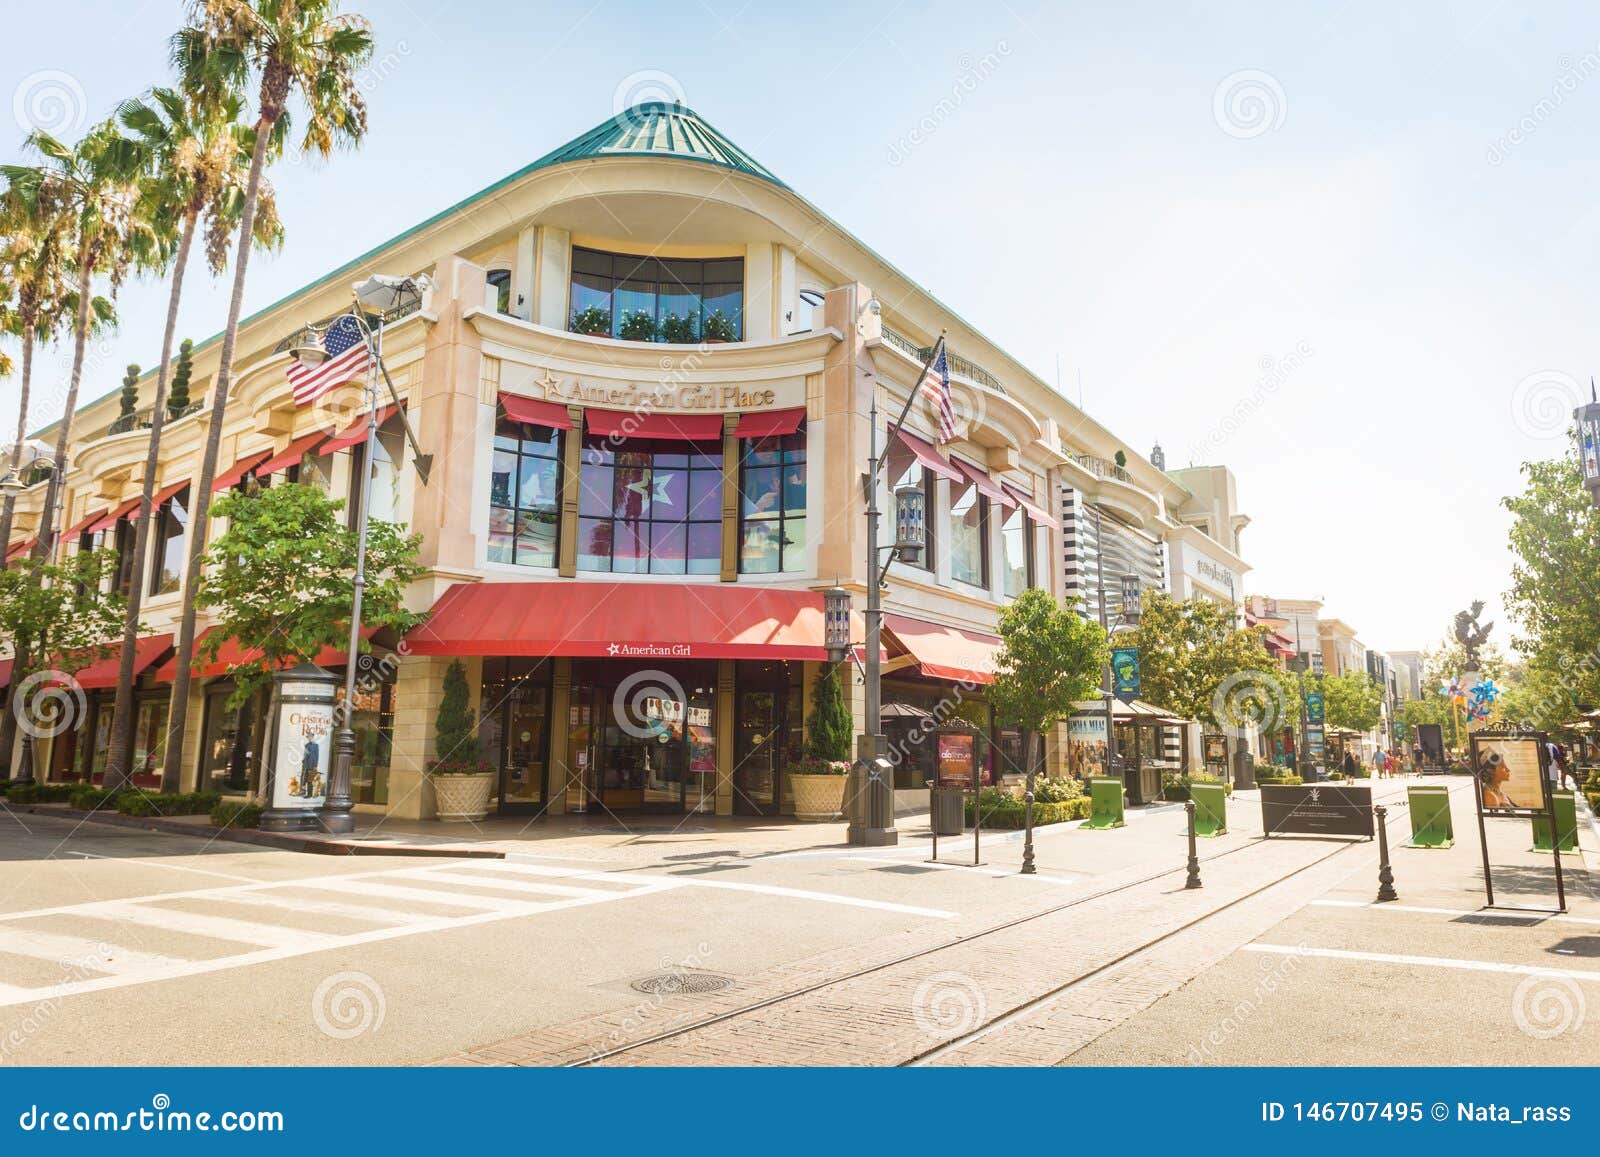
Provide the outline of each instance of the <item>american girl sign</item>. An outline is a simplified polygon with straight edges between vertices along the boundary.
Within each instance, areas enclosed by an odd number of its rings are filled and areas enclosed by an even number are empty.
[[[798,380],[767,385],[692,383],[670,380],[646,383],[594,381],[573,377],[558,378],[545,369],[530,384],[542,390],[545,400],[565,405],[586,405],[638,412],[734,412],[804,404],[804,384]]]

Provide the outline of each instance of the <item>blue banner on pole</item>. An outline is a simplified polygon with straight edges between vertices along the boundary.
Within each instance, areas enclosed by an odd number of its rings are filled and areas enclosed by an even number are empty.
[[[1116,647],[1111,652],[1111,666],[1113,674],[1113,694],[1122,702],[1130,702],[1140,697],[1141,686],[1139,654],[1136,647]]]
[[[1324,723],[1324,698],[1320,692],[1309,692],[1306,696],[1306,702],[1307,718],[1309,723],[1319,725]]]

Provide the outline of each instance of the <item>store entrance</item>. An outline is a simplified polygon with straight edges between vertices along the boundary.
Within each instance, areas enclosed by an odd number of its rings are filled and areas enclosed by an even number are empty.
[[[715,683],[692,664],[681,664],[683,679],[677,670],[619,671],[614,664],[595,664],[581,683],[575,669],[569,710],[567,811],[575,813],[643,812],[652,813],[712,812],[716,780],[713,714]]]

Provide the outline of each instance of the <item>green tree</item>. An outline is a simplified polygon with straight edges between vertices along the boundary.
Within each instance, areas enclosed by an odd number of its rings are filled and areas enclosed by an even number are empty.
[[[172,373],[170,394],[167,405],[168,417],[175,419],[183,415],[191,405],[190,394],[190,386],[193,370],[193,340],[185,338],[180,345]]]
[[[1383,690],[1363,671],[1348,671],[1339,675],[1324,675],[1320,677],[1320,689],[1324,697],[1325,721],[1328,726],[1363,732],[1369,732],[1379,727],[1382,719]]]
[[[370,26],[363,17],[339,12],[339,0],[192,0],[191,21],[174,39],[173,55],[187,93],[240,95],[255,81],[256,97],[250,159],[240,204],[233,284],[212,387],[211,413],[200,467],[195,481],[189,530],[190,550],[184,587],[190,591],[200,587],[211,499],[230,389],[250,253],[263,191],[263,176],[269,152],[281,148],[291,101],[297,94],[304,115],[303,152],[326,158],[338,147],[357,145],[366,131],[366,108],[359,75],[374,51]],[[195,601],[186,599],[180,619],[167,734],[166,775],[180,776],[196,628]]]
[[[469,774],[483,770],[475,714],[470,705],[470,693],[464,665],[457,658],[447,667],[443,682],[441,703],[435,719],[435,749],[438,757],[429,769],[436,774]]]
[[[140,368],[137,364],[130,364],[122,380],[119,401],[119,417],[126,422],[127,428],[131,429],[138,403]]]
[[[1035,588],[1027,590],[999,613],[999,634],[1002,645],[995,661],[995,678],[986,695],[1000,720],[1016,726],[1023,732],[1025,768],[1030,787],[1038,760],[1039,739],[1047,730],[1070,715],[1076,702],[1094,694],[1110,656],[1105,629],[1079,614],[1074,604],[1062,606],[1048,592]]]
[[[216,539],[209,553],[210,568],[199,587],[196,602],[217,614],[217,628],[208,635],[201,649],[212,661],[231,635],[259,654],[231,672],[238,683],[230,703],[240,705],[277,670],[299,661],[309,662],[325,647],[344,647],[348,641],[358,537],[340,513],[344,504],[312,486],[285,484],[248,492],[230,492],[216,501],[217,516],[229,520],[227,531]],[[419,537],[405,535],[398,525],[376,519],[369,524],[362,624],[404,633],[426,618],[404,607],[404,588],[422,572],[417,562]]]
[[[254,134],[239,122],[243,102],[237,94],[204,87],[185,92],[156,87],[145,100],[128,100],[118,109],[118,119],[137,143],[142,164],[135,211],[147,227],[150,241],[141,255],[146,268],[171,274],[140,504],[136,518],[131,573],[144,575],[154,519],[153,496],[165,422],[187,409],[193,344],[186,342],[176,367],[170,366],[178,312],[192,245],[205,219],[208,263],[214,275],[225,269],[228,240],[242,212],[242,190],[253,150]],[[132,747],[135,715],[133,658],[144,587],[136,581],[130,594],[106,775],[108,784],[124,773]],[[276,245],[282,233],[271,193],[262,193],[253,231],[257,246]],[[162,770],[162,790],[178,791],[180,761],[168,758]]]
[[[806,721],[806,748],[809,758],[833,762],[850,760],[853,722],[845,702],[836,664],[829,663],[820,667],[813,684],[811,711]]]
[[[1443,740],[1449,747],[1458,747],[1462,741],[1460,730],[1459,714],[1444,696],[1436,691],[1420,699],[1409,700],[1402,705],[1400,716],[1405,746],[1417,743],[1417,727],[1421,724],[1435,724],[1440,726]]]
[[[1235,716],[1241,681],[1262,688],[1279,687],[1277,666],[1264,649],[1265,627],[1238,628],[1232,607],[1201,599],[1179,600],[1160,592],[1145,595],[1140,623],[1133,637],[1140,653],[1142,698],[1183,718],[1196,720],[1213,727],[1237,726],[1241,720]]]

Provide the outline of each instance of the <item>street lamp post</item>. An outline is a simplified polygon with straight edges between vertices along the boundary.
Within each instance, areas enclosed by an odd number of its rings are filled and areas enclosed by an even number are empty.
[[[882,586],[895,556],[914,562],[925,545],[926,499],[920,488],[907,486],[896,491],[896,542],[886,547],[879,547],[881,511],[878,500],[878,477],[886,453],[880,456],[877,432],[878,411],[875,390],[869,410],[870,433],[868,470],[864,482],[867,505],[866,568],[864,731],[858,738],[857,757],[851,768],[848,789],[848,844],[859,846],[885,846],[897,844],[898,836],[894,821],[892,765],[886,757],[881,715],[881,670]],[[901,429],[929,371],[942,352],[944,341],[942,333],[929,355],[895,423],[887,429],[886,444]]]
[[[53,557],[56,540],[60,533],[60,514],[65,494],[65,482],[58,480],[58,484],[51,489],[54,497],[52,508],[49,512],[50,540],[34,544],[34,551],[47,561]],[[20,784],[34,783],[34,735],[32,727],[22,726],[21,749],[13,782]],[[13,500],[27,488],[16,469],[10,469],[0,480],[0,493]],[[43,460],[53,469],[55,460],[35,456],[29,467]],[[4,763],[9,765],[11,752],[4,752]],[[20,702],[9,705],[14,713],[21,707]],[[13,679],[13,688],[20,686],[20,681]],[[21,714],[16,717],[21,723]]]
[[[354,725],[357,659],[360,647],[369,515],[370,478],[377,432],[378,379],[381,375],[412,450],[413,465],[424,485],[427,481],[432,456],[422,454],[381,357],[383,317],[394,309],[419,302],[428,280],[374,276],[354,287],[355,305],[345,317],[354,318],[370,354],[366,376],[367,429],[364,443],[363,472],[357,496],[357,551],[352,587],[352,602],[346,658],[344,697],[341,707],[327,794],[317,817],[324,832],[344,835],[354,830],[351,772],[356,744]],[[328,356],[317,332],[308,328],[290,353],[303,364],[318,365]],[[379,320],[375,329],[366,319],[365,310],[374,310]]]
[[[1582,480],[1596,506],[1600,508],[1600,399],[1596,396],[1593,379],[1591,383],[1591,402],[1576,409],[1573,413],[1577,428],[1577,436]]]

